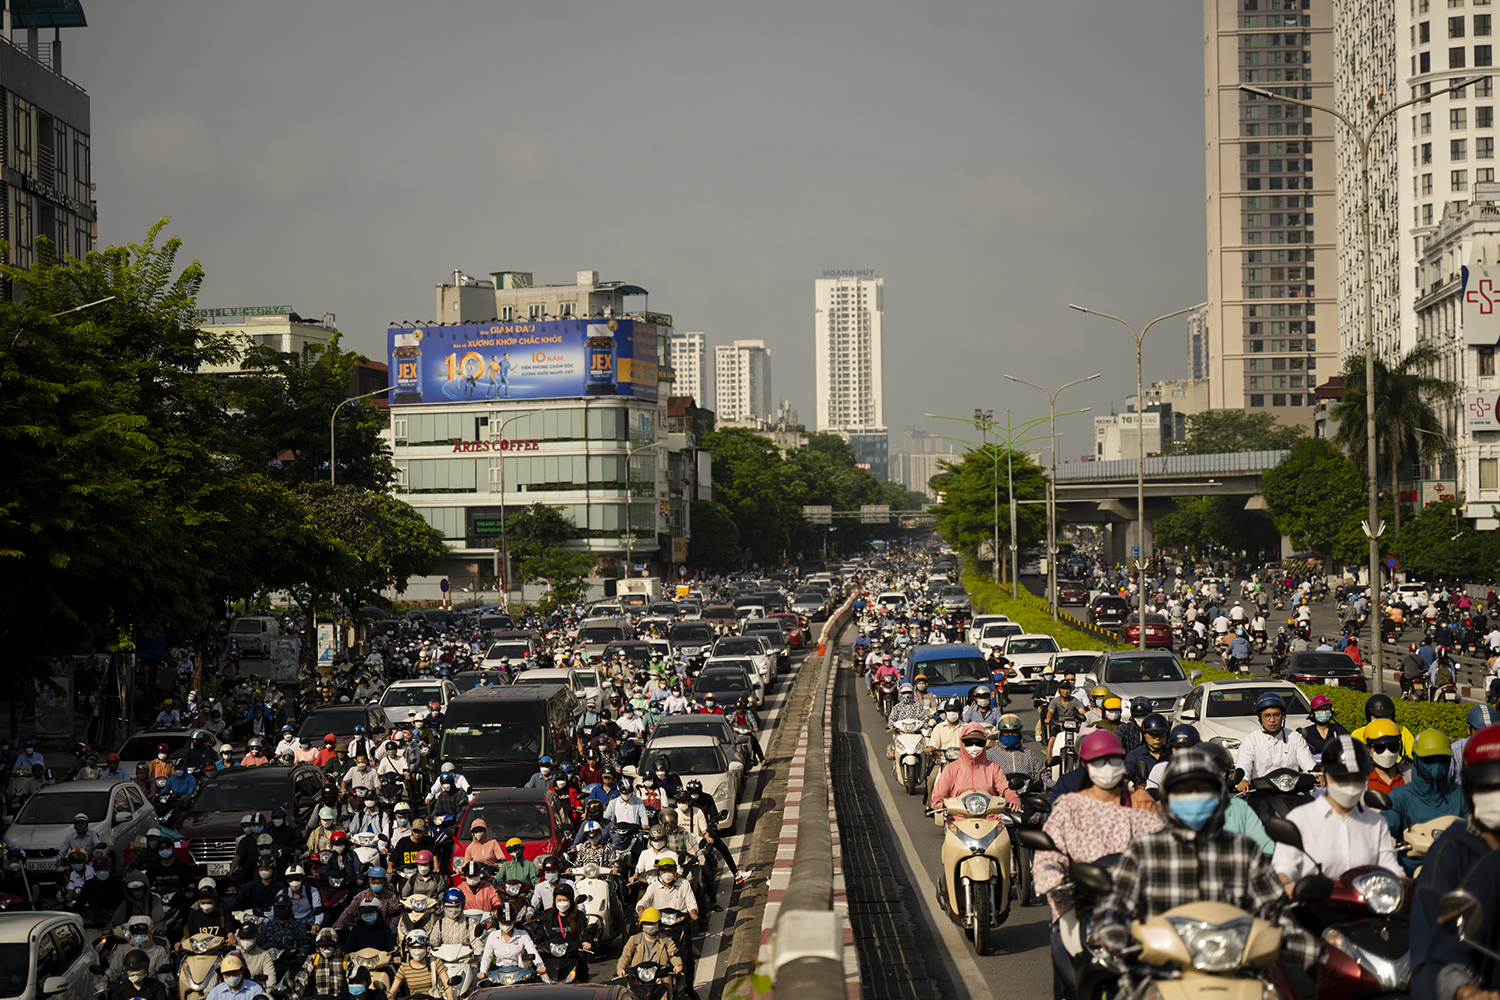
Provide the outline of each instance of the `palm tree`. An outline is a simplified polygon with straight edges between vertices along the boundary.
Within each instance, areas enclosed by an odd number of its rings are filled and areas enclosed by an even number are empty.
[[[1451,397],[1459,389],[1455,383],[1426,374],[1440,359],[1439,351],[1428,342],[1412,348],[1392,369],[1378,355],[1375,360],[1376,424],[1377,455],[1385,458],[1389,465],[1393,498],[1397,487],[1397,470],[1402,461],[1419,455],[1431,461],[1442,451],[1446,432],[1430,401]],[[1334,442],[1358,464],[1363,464],[1367,449],[1365,355],[1351,355],[1344,367],[1344,394],[1330,414],[1339,424]],[[1393,503],[1395,533],[1400,531],[1400,503]]]

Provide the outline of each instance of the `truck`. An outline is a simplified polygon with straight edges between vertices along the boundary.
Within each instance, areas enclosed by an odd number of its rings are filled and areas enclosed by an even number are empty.
[[[648,577],[630,577],[617,580],[616,591],[617,598],[627,594],[644,596],[647,602],[656,600],[661,592],[661,582],[658,578]]]

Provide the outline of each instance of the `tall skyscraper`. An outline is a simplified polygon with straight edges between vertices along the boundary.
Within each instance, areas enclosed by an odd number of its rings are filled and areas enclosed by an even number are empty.
[[[884,432],[882,354],[883,279],[870,272],[825,272],[825,277],[815,281],[815,342],[817,409],[816,426],[819,431],[847,433]]]
[[[1189,315],[1187,322],[1187,357],[1189,378],[1195,380],[1208,379],[1208,347],[1209,311],[1206,307]]]
[[[715,409],[717,418],[722,421],[744,420],[756,417],[767,418],[774,408],[771,386],[771,353],[762,340],[736,340],[730,345],[718,345],[715,349]]]
[[[1336,251],[1335,182],[1344,168],[1335,164],[1333,117],[1239,91],[1241,83],[1265,88],[1278,94],[1331,106],[1335,99],[1334,0],[1204,0],[1208,303],[1204,319],[1203,350],[1212,408],[1269,410],[1285,423],[1311,424],[1314,387],[1337,368],[1333,325],[1337,319]]]
[[[700,407],[707,408],[709,402],[705,395],[704,376],[706,372],[706,338],[702,332],[673,333],[668,344],[669,362],[675,373],[672,396],[692,396]]]

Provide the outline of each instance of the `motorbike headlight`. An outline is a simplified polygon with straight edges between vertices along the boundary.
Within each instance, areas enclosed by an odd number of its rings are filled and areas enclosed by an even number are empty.
[[[665,926],[674,926],[682,921],[682,916],[674,914],[671,915],[663,913],[661,916],[661,923]]]
[[[654,968],[639,968],[637,975],[638,979],[643,982],[654,982],[658,971]]]
[[[1296,787],[1300,777],[1294,773],[1285,773],[1273,776],[1269,779],[1274,786],[1283,793],[1291,793]]]
[[[562,957],[566,955],[568,951],[568,947],[566,943],[554,943],[549,946],[550,953],[555,957]]]
[[[193,943],[194,952],[200,954],[208,952],[208,941],[199,940]]]
[[[1220,924],[1213,924],[1185,918],[1167,918],[1186,947],[1193,967],[1199,971],[1213,973],[1228,972],[1240,967],[1252,925],[1252,919],[1247,917]]]
[[[498,974],[497,978],[499,983],[506,986],[515,984],[520,977],[519,971],[506,971]]]
[[[1380,872],[1371,872],[1354,878],[1351,883],[1354,889],[1360,893],[1369,909],[1376,914],[1383,915],[1395,912],[1400,908],[1405,894],[1400,880],[1394,876]]]
[[[980,792],[973,792],[963,796],[961,801],[965,811],[972,815],[983,815],[989,810],[990,798],[987,794]]]
[[[1359,967],[1373,977],[1383,989],[1392,990],[1402,988],[1409,982],[1411,956],[1409,951],[1394,960],[1387,959],[1374,951],[1363,948],[1351,941],[1334,926],[1324,929],[1321,938],[1330,950],[1336,950],[1351,958]]]

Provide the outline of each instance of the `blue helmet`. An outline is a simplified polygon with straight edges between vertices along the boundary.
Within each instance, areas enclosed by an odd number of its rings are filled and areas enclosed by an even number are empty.
[[[603,836],[603,827],[599,822],[590,820],[582,826],[581,831],[582,835],[588,837]]]
[[[461,906],[464,902],[465,898],[463,892],[456,888],[450,888],[441,895],[441,902],[445,905],[449,905],[456,904]]]
[[[544,755],[538,759],[538,765],[549,765],[553,763],[552,757]]]
[[[1468,725],[1477,731],[1500,723],[1500,714],[1496,713],[1495,709],[1487,705],[1475,705],[1468,713],[1466,719]]]
[[[1260,696],[1255,705],[1255,713],[1257,716],[1262,712],[1268,709],[1277,709],[1285,712],[1285,703],[1279,694],[1272,692],[1266,692]]]
[[[367,873],[368,878],[372,880],[385,880],[387,876],[386,870],[382,867],[378,866],[374,866],[369,869]]]
[[[356,724],[353,728],[353,734],[362,734],[366,732],[365,726]]]

